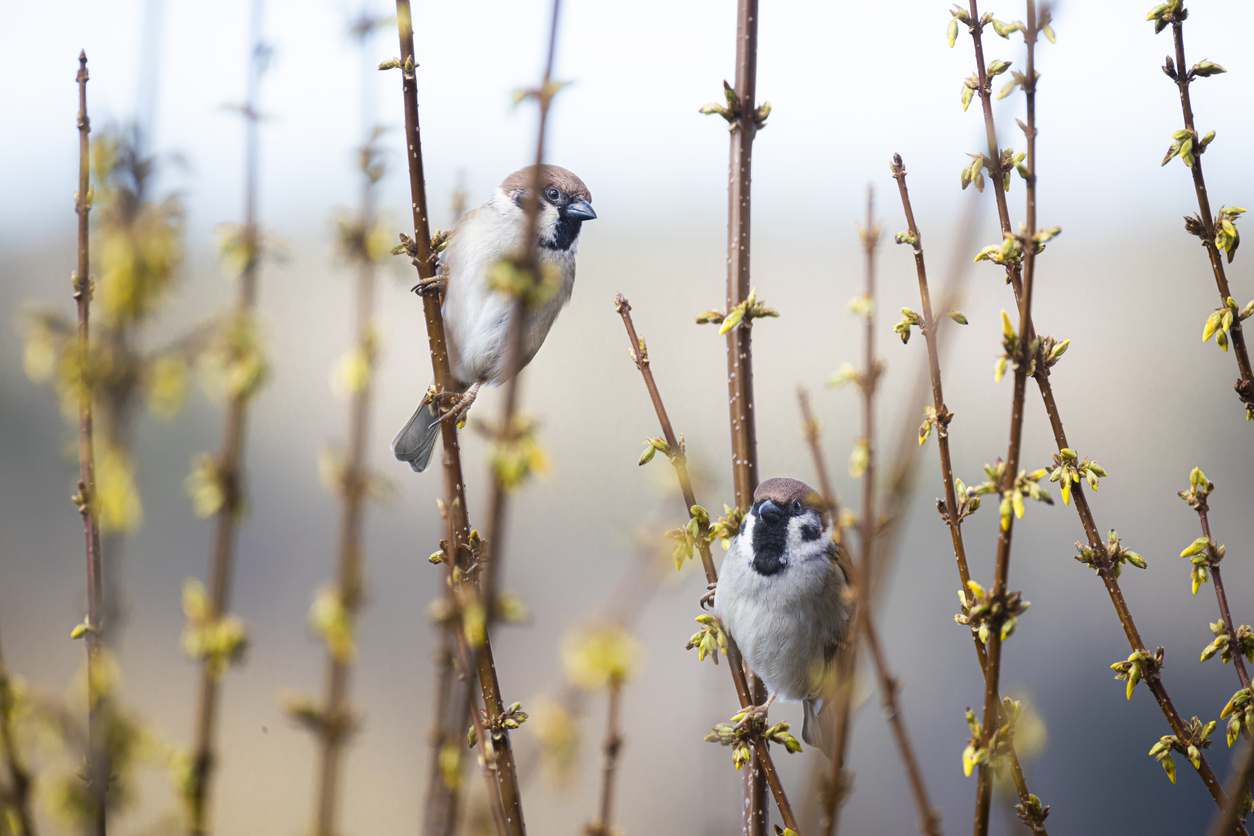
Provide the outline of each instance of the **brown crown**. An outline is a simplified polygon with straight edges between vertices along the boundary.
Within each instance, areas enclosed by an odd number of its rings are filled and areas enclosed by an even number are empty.
[[[591,201],[590,191],[579,177],[569,170],[559,166],[546,164],[542,166],[541,188],[546,189],[551,186],[576,199]],[[535,166],[528,166],[511,174],[502,182],[501,187],[506,193],[511,195],[520,190],[528,190],[534,182]]]
[[[826,508],[821,496],[816,490],[805,483],[795,479],[778,477],[763,481],[755,491],[754,500],[758,501],[769,499],[782,506],[799,500],[805,505],[823,514]]]

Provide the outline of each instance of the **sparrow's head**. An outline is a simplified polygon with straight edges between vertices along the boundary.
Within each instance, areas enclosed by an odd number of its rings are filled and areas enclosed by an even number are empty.
[[[559,166],[546,164],[541,167],[540,213],[539,218],[539,243],[545,248],[563,251],[568,250],[578,237],[582,222],[598,217],[590,205],[591,193],[581,179],[572,172]],[[518,207],[524,209],[526,198],[535,183],[535,166],[529,166],[511,174],[502,183],[499,190]]]
[[[826,508],[819,493],[803,482],[788,478],[773,478],[760,483],[754,495],[754,501],[740,535],[749,537],[752,550],[752,566],[760,575],[771,576],[787,568],[788,564],[815,558],[829,559],[830,537],[823,537],[828,525]]]

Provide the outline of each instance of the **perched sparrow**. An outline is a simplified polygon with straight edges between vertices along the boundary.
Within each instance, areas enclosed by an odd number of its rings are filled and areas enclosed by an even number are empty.
[[[764,683],[770,696],[762,711],[777,698],[804,702],[803,740],[824,749],[818,715],[823,706],[823,687],[829,667],[848,630],[851,610],[843,595],[848,580],[839,564],[827,512],[818,493],[802,481],[774,477],[758,485],[753,504],[726,554],[714,601],[714,612],[738,647],[749,666]]]
[[[534,165],[507,176],[489,201],[469,211],[450,231],[447,244],[440,257],[439,276],[445,283],[443,313],[451,370],[459,391],[466,393],[449,413],[464,414],[483,382],[504,383],[512,300],[489,287],[489,273],[500,260],[521,252],[526,228],[525,199],[534,181]],[[579,177],[560,166],[543,165],[537,240],[542,271],[557,278],[554,294],[528,311],[520,369],[528,364],[539,349],[562,308],[568,303],[573,289],[578,236],[583,222],[597,217],[590,204],[591,194]],[[397,460],[406,461],[416,473],[426,469],[439,434],[440,408],[433,402],[424,402],[392,441],[391,448]]]

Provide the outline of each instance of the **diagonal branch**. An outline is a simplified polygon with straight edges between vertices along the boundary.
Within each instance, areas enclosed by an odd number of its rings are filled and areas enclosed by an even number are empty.
[[[665,440],[675,454],[670,458],[677,474],[690,518],[695,516],[692,509],[698,505],[688,471],[681,441],[675,432],[667,414],[651,370],[647,348],[642,338],[638,336],[630,314],[631,306],[621,293],[616,296],[616,310],[621,315],[631,346],[632,358],[640,372],[651,397]],[[767,741],[760,735],[754,735],[752,739],[754,753],[760,764],[766,782],[769,786],[787,828],[797,833],[801,832],[768,749]],[[733,641],[728,637],[727,659],[729,668],[742,710],[755,704],[752,700],[741,656]],[[706,537],[702,536],[698,540],[702,564],[708,584],[717,584],[717,574]]]

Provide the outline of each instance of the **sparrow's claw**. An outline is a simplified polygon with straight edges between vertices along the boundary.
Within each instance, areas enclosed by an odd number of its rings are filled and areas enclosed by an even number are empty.
[[[746,714],[737,725],[736,728],[738,730],[753,722],[755,718],[760,717],[764,718],[766,717],[770,707],[776,698],[777,694],[771,694],[766,703],[760,706],[755,706],[747,710]]]
[[[411,292],[417,293],[419,295],[439,295],[443,293],[447,286],[447,281],[445,277],[440,275],[430,278],[421,280],[411,288]]]
[[[717,582],[708,584],[707,588],[708,590],[699,600],[701,608],[707,610],[712,609],[716,592]]]
[[[456,398],[442,415],[440,420],[452,420],[459,425],[463,422],[471,406],[476,399],[481,383],[476,382],[470,389]]]

